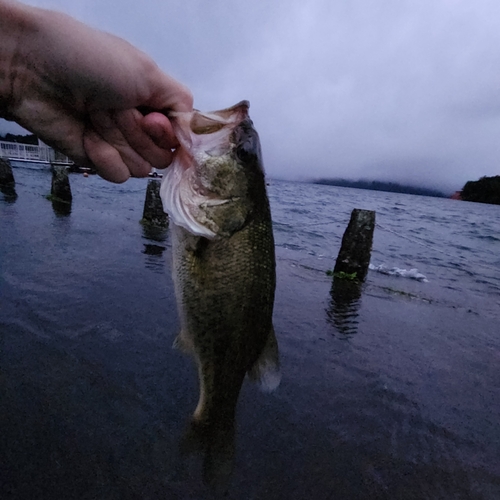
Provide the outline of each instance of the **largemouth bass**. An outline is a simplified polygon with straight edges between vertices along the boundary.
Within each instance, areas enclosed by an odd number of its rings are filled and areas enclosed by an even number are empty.
[[[249,102],[243,101],[229,109],[208,113],[176,113],[172,120],[174,129],[181,145],[172,164],[167,170],[162,183],[161,193],[164,209],[170,216],[172,233],[173,277],[181,327],[175,346],[193,355],[198,367],[200,391],[199,401],[192,418],[185,442],[196,445],[205,452],[204,468],[205,479],[211,482],[221,475],[228,474],[231,467],[234,445],[234,418],[239,393],[246,374],[269,391],[276,388],[280,380],[277,343],[272,324],[275,284],[275,258],[271,216],[265,181],[259,137],[248,114]]]

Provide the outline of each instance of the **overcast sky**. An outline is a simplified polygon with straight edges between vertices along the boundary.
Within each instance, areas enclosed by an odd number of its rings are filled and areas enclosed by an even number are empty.
[[[195,97],[195,107],[204,110],[220,109],[247,98],[251,103],[251,116],[261,137],[267,174],[271,177],[293,179],[324,177],[388,180],[436,187],[450,191],[461,188],[465,181],[483,176],[500,174],[500,2],[496,0],[146,0],[30,0],[29,4],[62,10],[93,26],[121,36],[145,51],[166,71],[190,87]]]

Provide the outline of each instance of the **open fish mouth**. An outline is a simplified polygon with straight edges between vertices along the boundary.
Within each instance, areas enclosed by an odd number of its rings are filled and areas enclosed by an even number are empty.
[[[222,134],[217,134],[218,131],[226,130],[226,134],[230,134],[231,130],[236,126],[243,121],[248,118],[249,102],[244,100],[235,105],[219,111],[203,112],[196,110],[189,112],[170,112],[169,116],[173,121],[174,130],[183,149],[187,152],[195,150],[200,142],[196,140],[196,136],[202,136],[213,135],[211,142],[218,145],[221,141]],[[210,150],[210,143],[207,143],[207,137],[200,138],[206,145],[206,151]]]
[[[234,132],[240,124],[248,120],[249,101],[242,101],[237,104],[223,110],[204,113],[197,110],[190,112],[173,112],[169,115],[180,144],[175,154],[174,160],[164,175],[160,192],[164,209],[169,215],[174,224],[188,230],[191,234],[212,239],[217,236],[217,227],[205,215],[205,211],[209,208],[233,202],[239,198],[235,196],[225,196],[213,190],[209,182],[200,171],[200,166],[213,162],[213,170],[228,159],[234,148]]]

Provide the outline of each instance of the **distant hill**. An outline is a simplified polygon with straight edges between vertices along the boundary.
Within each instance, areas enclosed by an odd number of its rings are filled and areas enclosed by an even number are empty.
[[[410,194],[435,197],[449,197],[441,191],[423,187],[404,185],[398,183],[390,182],[363,180],[356,181],[344,179],[323,179],[325,178],[311,181],[316,184],[330,185],[342,187],[348,187],[362,189]]]
[[[460,195],[462,200],[483,203],[495,204],[500,205],[500,176],[487,177],[485,176],[476,181],[468,181],[463,188]]]

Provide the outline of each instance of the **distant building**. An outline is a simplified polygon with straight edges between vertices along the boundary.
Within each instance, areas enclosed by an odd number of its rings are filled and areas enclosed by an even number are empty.
[[[73,163],[68,157],[44,144],[43,142],[39,140],[37,145],[27,144],[16,142],[0,141],[0,157],[6,158],[12,160],[39,163],[58,163],[70,165]]]

